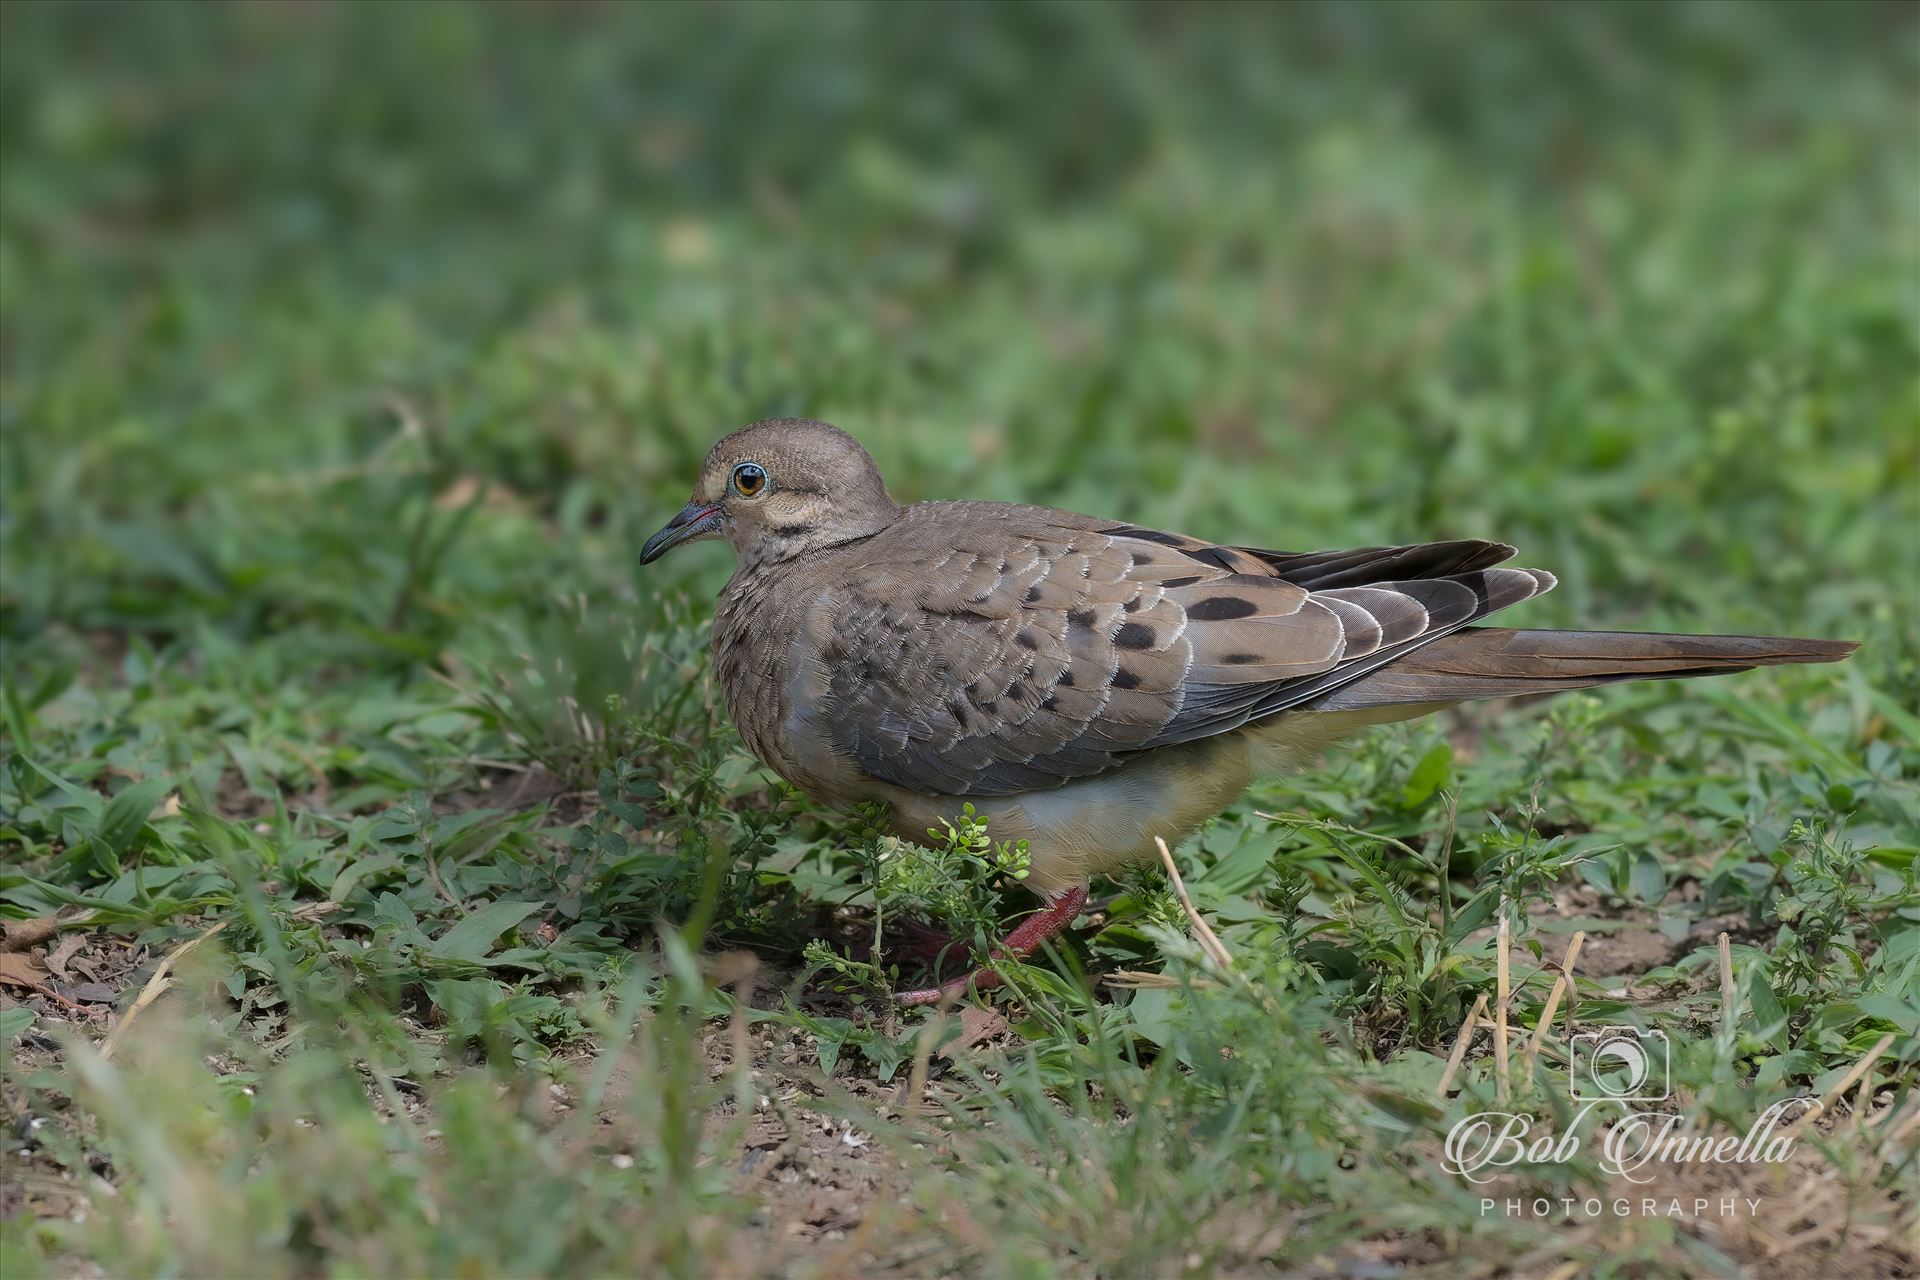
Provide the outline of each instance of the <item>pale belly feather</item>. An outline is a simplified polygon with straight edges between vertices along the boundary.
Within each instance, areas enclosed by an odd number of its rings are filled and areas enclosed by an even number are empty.
[[[1432,707],[1396,708],[1357,712],[1284,714],[1235,732],[1146,753],[1118,769],[1046,791],[999,797],[924,796],[881,784],[883,796],[892,805],[894,830],[902,838],[920,841],[969,801],[985,820],[994,839],[1027,839],[1032,862],[1026,885],[1044,897],[1120,868],[1158,860],[1155,836],[1175,845],[1241,796],[1255,776],[1286,772],[1341,738],[1368,725],[1428,712]]]

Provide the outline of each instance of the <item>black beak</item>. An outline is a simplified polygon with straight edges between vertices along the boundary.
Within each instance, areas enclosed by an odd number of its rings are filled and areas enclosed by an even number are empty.
[[[721,522],[719,507],[690,502],[663,527],[648,539],[641,549],[640,563],[644,565],[651,563],[679,544],[717,532]]]

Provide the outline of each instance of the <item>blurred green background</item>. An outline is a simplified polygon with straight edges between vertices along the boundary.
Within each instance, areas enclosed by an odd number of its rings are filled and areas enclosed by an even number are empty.
[[[53,630],[285,639],[302,663],[419,660],[560,590],[630,600],[682,577],[704,599],[725,575],[717,548],[638,574],[637,542],[678,504],[710,439],[751,417],[796,412],[833,419],[870,444],[900,497],[1017,497],[1282,548],[1475,534],[1509,538],[1565,583],[1533,620],[1858,634],[1875,613],[1909,615],[1920,563],[1916,350],[1915,24],[1902,4],[1086,6],[78,4],[8,4],[0,18],[0,240],[5,632],[11,658]],[[455,531],[419,512],[462,507],[477,484],[487,491]]]

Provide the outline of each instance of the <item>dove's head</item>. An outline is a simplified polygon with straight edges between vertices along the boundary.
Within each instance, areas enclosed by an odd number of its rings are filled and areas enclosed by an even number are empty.
[[[869,454],[856,440],[831,424],[807,419],[783,418],[757,421],[719,440],[707,456],[690,502],[642,547],[641,561],[648,564],[681,543],[718,536],[731,542],[743,564],[778,562],[810,551],[867,537],[889,525],[900,513]]]

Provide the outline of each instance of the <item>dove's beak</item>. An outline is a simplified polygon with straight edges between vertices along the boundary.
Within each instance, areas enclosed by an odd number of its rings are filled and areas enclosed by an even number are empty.
[[[644,565],[651,563],[679,544],[718,533],[721,522],[720,507],[690,502],[664,526],[647,540],[641,550],[640,563]]]

